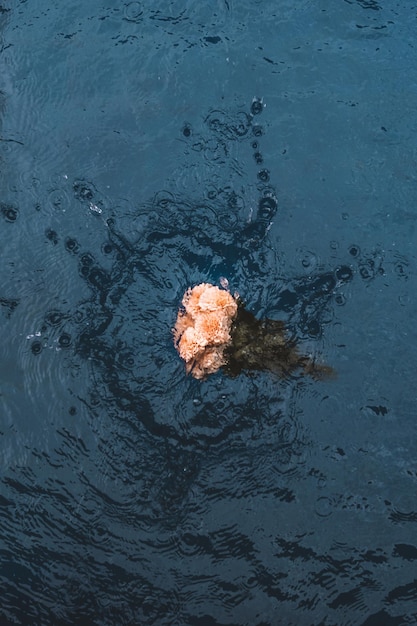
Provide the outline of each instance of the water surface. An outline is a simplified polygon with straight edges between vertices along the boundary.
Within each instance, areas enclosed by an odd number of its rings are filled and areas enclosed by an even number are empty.
[[[417,623],[416,528],[417,443],[415,438],[416,148],[417,71],[415,65],[416,4],[406,0],[400,4],[363,0],[339,2],[232,0],[201,3],[160,1],[108,3],[98,0],[71,3],[13,0],[0,7],[1,46],[0,235],[2,270],[0,290],[1,373],[0,382],[0,490],[1,616],[4,624],[332,626],[410,625]],[[171,332],[184,289],[202,281],[217,283],[224,276],[256,316],[284,320],[304,351],[337,370],[336,380],[317,381],[298,375],[283,381],[267,373],[229,378],[220,373],[201,383],[187,376],[173,346]]]

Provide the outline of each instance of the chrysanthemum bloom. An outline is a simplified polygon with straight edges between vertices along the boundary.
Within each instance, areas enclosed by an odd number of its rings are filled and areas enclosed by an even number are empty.
[[[229,292],[207,283],[203,283],[186,291],[182,300],[183,310],[179,311],[173,332],[175,345],[181,357],[186,362],[186,371],[198,379],[202,379],[220,369],[226,362],[224,354],[225,349],[231,342],[230,332],[232,323],[237,313],[238,304]]]
[[[229,292],[226,279],[221,279],[223,289],[204,283],[187,290],[182,301],[183,308],[179,311],[173,332],[175,345],[180,355],[185,361],[187,373],[198,379],[203,379],[222,368],[228,376],[237,376],[242,372],[269,371],[284,379],[298,372],[309,375],[316,379],[328,379],[336,374],[330,366],[318,363],[311,357],[299,352],[295,338],[288,336],[284,322],[278,320],[258,319],[250,312],[245,309],[237,293],[234,298]]]

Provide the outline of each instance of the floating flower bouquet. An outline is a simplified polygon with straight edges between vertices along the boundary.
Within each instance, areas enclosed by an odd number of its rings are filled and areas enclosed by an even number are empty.
[[[275,320],[259,320],[251,313],[246,310],[238,294],[232,296],[228,289],[227,281],[223,279],[221,283],[223,288],[207,283],[200,284],[185,292],[173,332],[175,345],[181,358],[185,361],[186,371],[197,379],[203,379],[222,368],[228,375],[235,376],[244,371],[269,370],[284,378],[299,368],[316,378],[322,378],[333,374],[331,367],[315,363],[310,357],[302,355],[298,352],[295,342],[287,337],[284,322]]]

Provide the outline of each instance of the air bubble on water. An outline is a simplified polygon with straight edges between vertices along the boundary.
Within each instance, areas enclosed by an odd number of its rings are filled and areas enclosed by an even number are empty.
[[[91,211],[97,213],[97,214],[101,214],[102,213],[102,209],[95,204],[94,204],[90,202],[89,207]]]

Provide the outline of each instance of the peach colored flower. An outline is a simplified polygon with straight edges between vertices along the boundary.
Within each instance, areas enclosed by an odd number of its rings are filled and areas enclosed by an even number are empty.
[[[208,375],[215,372],[225,364],[224,351],[227,345],[231,342],[230,329],[237,312],[237,302],[229,292],[207,283],[202,283],[186,291],[182,300],[183,310],[179,311],[173,332],[175,345],[181,357],[186,362],[186,371],[198,379],[203,379]]]

